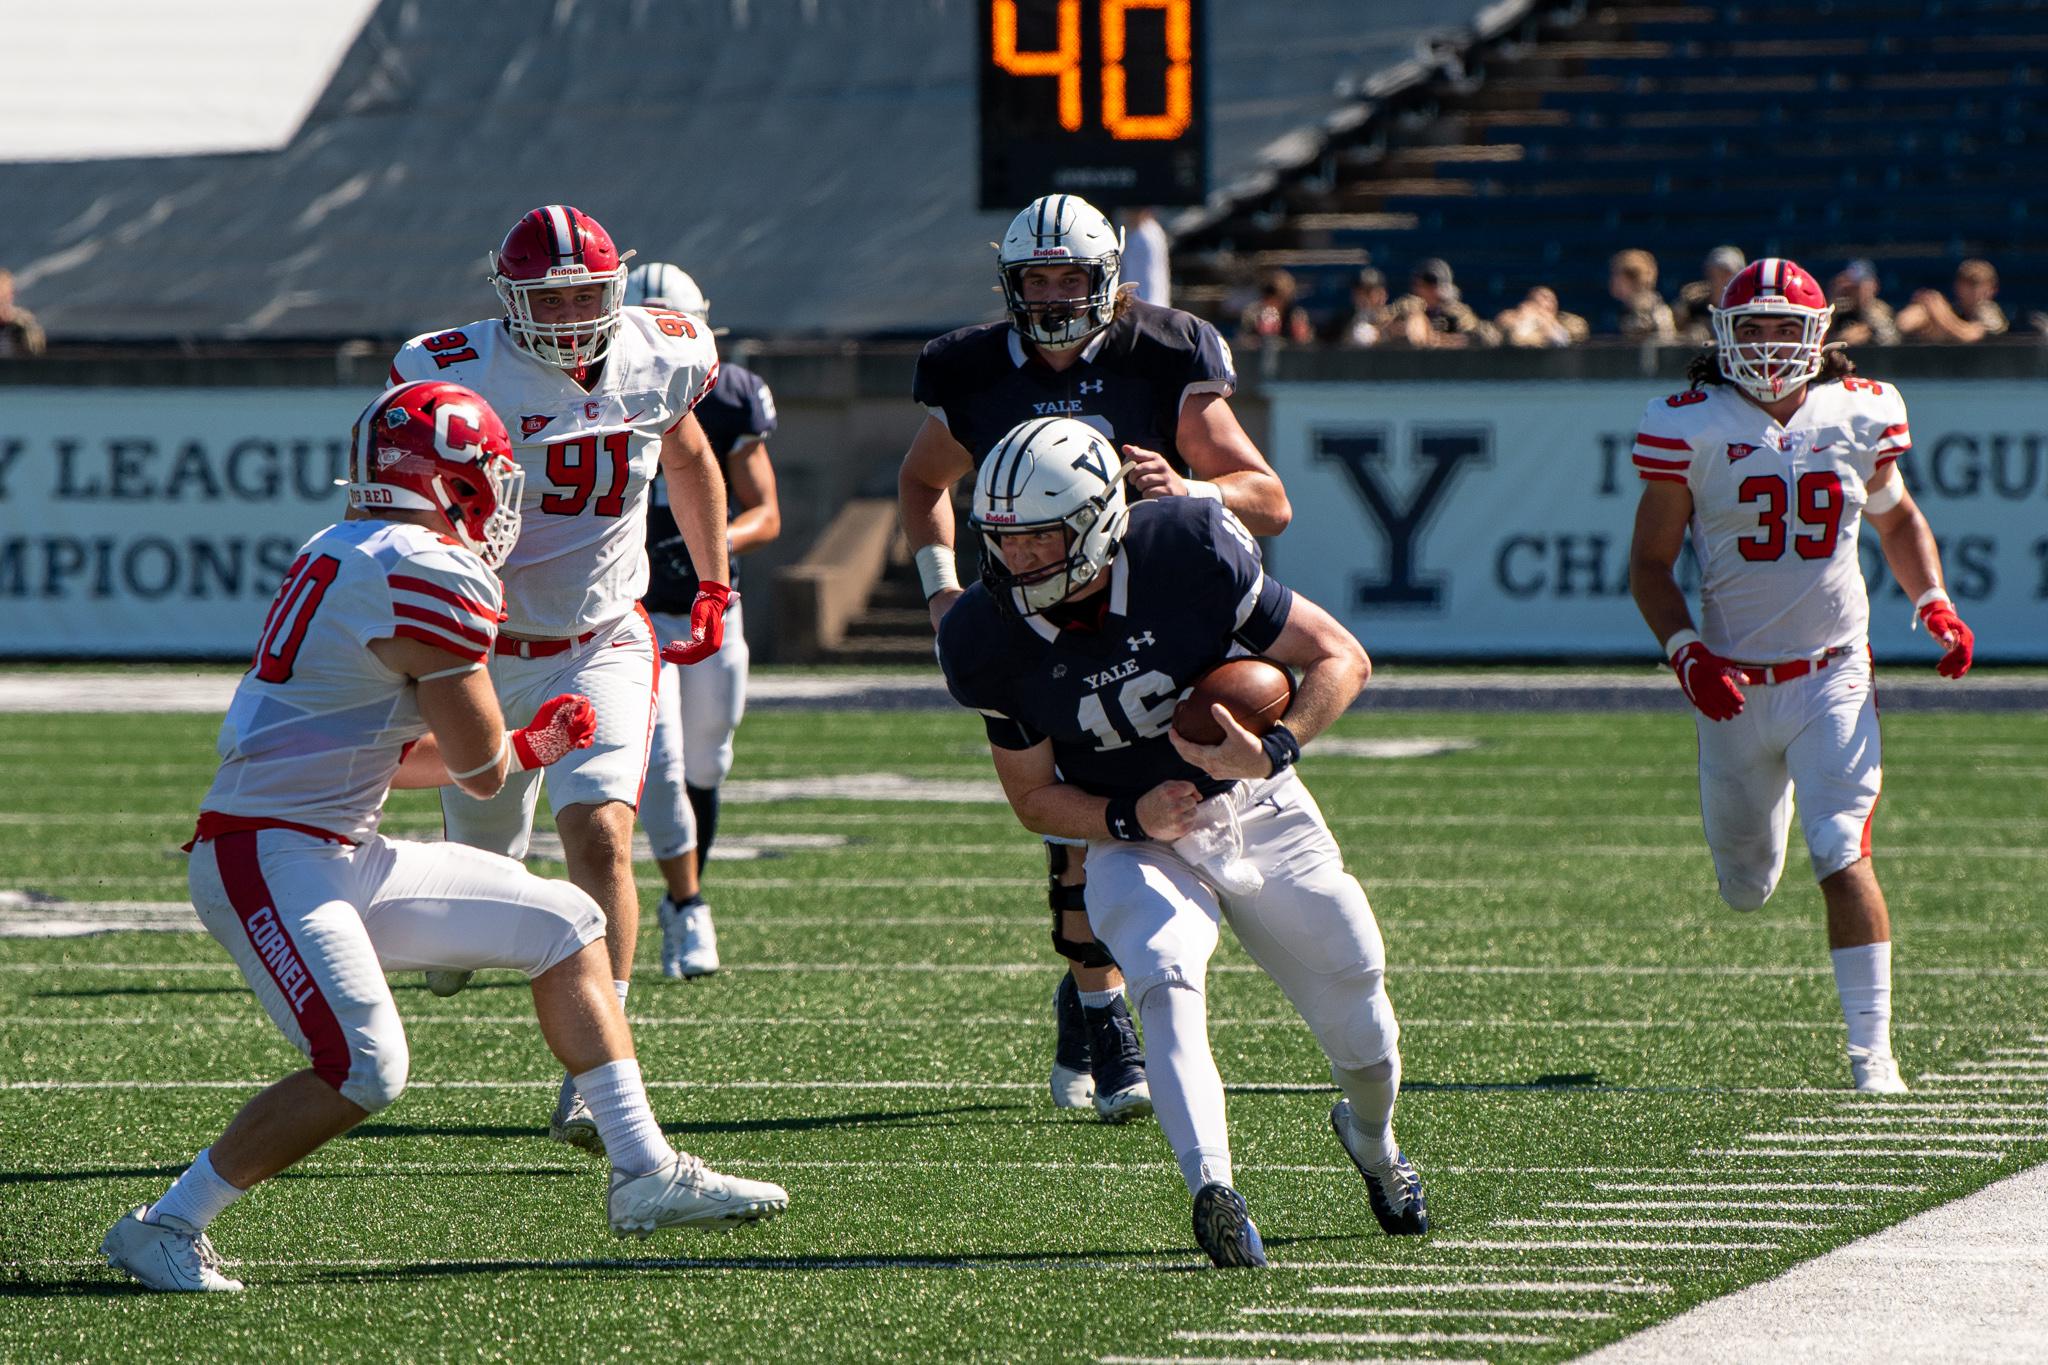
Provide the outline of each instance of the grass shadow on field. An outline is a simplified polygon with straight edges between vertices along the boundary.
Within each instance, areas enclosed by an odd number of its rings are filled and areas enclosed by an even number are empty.
[[[662,1132],[670,1135],[801,1132],[873,1125],[895,1128],[952,1127],[954,1123],[933,1122],[971,1114],[1005,1113],[1023,1109],[1023,1105],[983,1103],[898,1111],[868,1111],[844,1114],[753,1119],[675,1121],[662,1123]],[[429,1124],[365,1123],[346,1133],[337,1142],[368,1138],[441,1137],[531,1138],[543,1134],[541,1125]]]
[[[238,980],[232,985],[215,987],[195,986],[129,986],[86,988],[71,990],[40,990],[33,993],[33,998],[75,999],[138,996],[177,996],[248,995],[249,987]]]
[[[386,1267],[338,1269],[309,1276],[327,1283],[376,1283],[444,1276],[495,1275],[537,1271],[577,1274],[593,1271],[754,1271],[812,1273],[870,1270],[936,1271],[1001,1269],[1133,1267],[1165,1274],[1198,1273],[1209,1268],[1193,1260],[1187,1247],[1027,1252],[977,1252],[950,1256],[880,1255],[806,1255],[783,1257],[629,1257],[431,1261]]]
[[[159,1165],[119,1168],[111,1167],[80,1170],[47,1171],[27,1170],[0,1170],[0,1185],[62,1183],[149,1177],[174,1178],[184,1173],[185,1165]]]

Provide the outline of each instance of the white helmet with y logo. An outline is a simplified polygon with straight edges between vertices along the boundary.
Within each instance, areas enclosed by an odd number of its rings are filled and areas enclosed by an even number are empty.
[[[1080,344],[1113,322],[1124,237],[1101,212],[1077,196],[1058,194],[1038,198],[1013,219],[999,248],[999,278],[1013,326],[1023,337],[1047,347],[1064,348]],[[1089,272],[1090,282],[1083,298],[1029,302],[1024,297],[1023,272],[1034,266],[1059,266],[1072,264]]]
[[[1131,463],[1121,461],[1111,441],[1093,426],[1071,418],[1037,418],[1018,425],[1003,437],[979,468],[970,517],[982,540],[981,580],[1006,614],[1026,616],[1042,613],[1097,579],[1117,554],[1130,516],[1123,482]],[[1066,546],[1063,560],[1021,571],[1010,570],[1000,545],[1005,535],[1056,532],[1064,533]]]

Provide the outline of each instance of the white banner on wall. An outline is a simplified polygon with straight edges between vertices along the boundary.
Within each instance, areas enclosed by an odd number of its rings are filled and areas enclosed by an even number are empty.
[[[174,389],[0,388],[0,654],[101,656],[240,655],[252,649],[267,605],[299,544],[345,511],[342,490],[350,426],[372,394],[352,389]]]
[[[1657,655],[1627,588],[1627,562],[1640,484],[1629,463],[1632,436],[1657,383],[1536,382],[1271,385],[1269,456],[1290,492],[1295,520],[1268,550],[1276,574],[1338,615],[1375,653],[1468,656]],[[2048,383],[1930,380],[1904,386],[1915,444],[1901,468],[1941,543],[1949,587],[1977,638],[1978,658],[2011,661],[2048,659]],[[1861,536],[1862,564],[1873,594],[1872,644],[1881,662],[1931,661],[1938,652],[1923,633],[1911,632],[1912,608],[1887,574],[1874,530]],[[1697,573],[1687,550],[1679,580],[1696,599]]]

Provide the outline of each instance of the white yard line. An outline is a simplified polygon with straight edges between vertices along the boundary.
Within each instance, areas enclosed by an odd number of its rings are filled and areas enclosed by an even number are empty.
[[[1308,1287],[1309,1293],[1351,1296],[1456,1295],[1473,1293],[1560,1294],[1662,1295],[1672,1292],[1669,1285],[1647,1282],[1594,1281],[1487,1281],[1457,1284],[1436,1283],[1403,1285],[1317,1285]]]
[[[1909,1140],[1925,1142],[2002,1143],[2027,1140],[2020,1135],[1946,1132],[1884,1133],[1880,1132],[1795,1133],[1759,1132],[1742,1135],[1737,1141],[1760,1143],[1812,1144],[1847,1142],[1894,1142]]]
[[[1788,1163],[1816,1159],[1848,1159],[1863,1160],[1873,1157],[1905,1157],[1935,1160],[1970,1160],[1999,1161],[2004,1159],[2005,1152],[1928,1147],[1864,1148],[1838,1148],[1822,1149],[1791,1147],[1763,1148],[1702,1149],[1698,1155],[1709,1157],[1767,1157],[1786,1158]]]
[[[1659,1229],[1692,1230],[1713,1229],[1785,1231],[1800,1231],[1824,1228],[1827,1223],[1809,1220],[1693,1217],[1665,1219],[1616,1217],[1580,1219],[1512,1218],[1496,1220],[1491,1227],[1575,1231],[1599,1229]]]
[[[2042,1164],[1805,1263],[1772,1280],[1711,1301],[1583,1358],[1590,1365],[1721,1365],[1762,1360],[1800,1361],[1804,1365],[1861,1365],[1880,1360],[1898,1365],[1968,1365],[2048,1359],[2048,1241],[2048,1166]]]
[[[1249,1316],[1388,1318],[1418,1318],[1481,1317],[1490,1319],[1580,1321],[1604,1320],[1614,1316],[1611,1312],[1581,1309],[1512,1309],[1484,1307],[1462,1308],[1434,1305],[1426,1307],[1327,1305],[1252,1306],[1241,1308],[1239,1313]]]
[[[1810,1210],[1838,1210],[1861,1208],[1856,1202],[1828,1201],[1722,1199],[1718,1200],[1552,1200],[1544,1202],[1543,1207],[1557,1209],[1600,1210],[1624,1211],[1633,1210],[1724,1210],[1738,1206],[1745,1209]]]
[[[1593,1189],[1605,1191],[1675,1192],[1681,1193],[1730,1191],[1735,1192],[1824,1191],[1860,1192],[1867,1191],[1900,1192],[1919,1192],[1927,1187],[1921,1184],[1832,1181],[1752,1181],[1734,1182],[1712,1181],[1674,1182],[1636,1182],[1594,1181]]]
[[[1610,1239],[1510,1239],[1444,1238],[1432,1240],[1435,1248],[1441,1250],[1609,1250],[1678,1255],[1688,1255],[1701,1252],[1765,1252],[1779,1249],[1779,1243],[1768,1241],[1706,1241],[1674,1242]]]

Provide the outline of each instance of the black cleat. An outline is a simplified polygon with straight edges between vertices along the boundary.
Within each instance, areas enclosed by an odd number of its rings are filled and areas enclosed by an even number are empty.
[[[1225,1184],[1209,1183],[1197,1192],[1193,1205],[1193,1228],[1197,1242],[1217,1268],[1265,1268],[1268,1263],[1259,1233],[1249,1217],[1245,1200],[1237,1191]]]
[[[1142,1051],[1134,1022],[1121,995],[1103,1008],[1084,1008],[1090,1045],[1094,1108],[1103,1122],[1122,1123],[1151,1114],[1152,1104]]]
[[[1339,1099],[1330,1112],[1331,1127],[1366,1183],[1372,1211],[1385,1233],[1396,1236],[1425,1235],[1430,1227],[1423,1188],[1417,1171],[1404,1154],[1397,1150],[1393,1162],[1385,1167],[1370,1166],[1352,1146],[1352,1111],[1348,1101]]]

